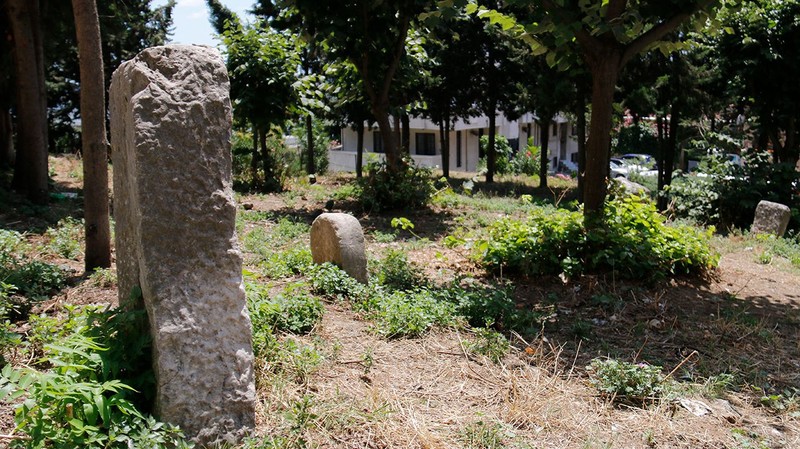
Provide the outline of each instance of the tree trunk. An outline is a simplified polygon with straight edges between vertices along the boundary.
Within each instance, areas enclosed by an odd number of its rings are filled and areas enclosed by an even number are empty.
[[[409,155],[410,153],[407,149],[402,147],[401,142],[401,128],[400,130],[401,124],[400,117],[396,114],[393,118],[393,138],[394,142],[399,154],[404,154]]]
[[[540,150],[540,167],[539,176],[540,180],[539,184],[539,188],[547,188],[548,185],[547,180],[549,160],[549,129],[551,118],[546,116],[546,120],[542,119],[539,120],[541,145]]]
[[[47,117],[42,35],[40,25],[39,0],[8,0],[7,4],[14,42],[13,54],[16,80],[18,124],[18,142],[13,186],[23,192],[35,203],[46,203],[48,199],[48,178]]]
[[[664,147],[662,160],[659,167],[658,191],[662,192],[666,186],[671,184],[674,159],[677,143],[677,135],[680,118],[680,113],[679,106],[674,102],[671,108],[669,127],[669,134]],[[657,201],[658,208],[662,211],[666,210],[668,201],[667,197],[663,195],[659,195]]]
[[[607,191],[606,181],[605,177],[608,170],[610,143],[609,138],[612,125],[613,96],[619,73],[621,55],[611,52],[611,54],[598,57],[591,68],[593,85],[592,96],[592,109],[589,134],[586,150],[586,161],[584,203],[584,210],[585,226],[589,229],[602,225],[602,214]]]
[[[401,140],[401,145],[402,151],[406,154],[410,155],[410,119],[408,114],[404,109],[401,114],[402,129]]]
[[[579,81],[577,89],[577,109],[576,113],[577,121],[576,125],[577,129],[578,163],[578,201],[583,202],[585,183],[584,177],[586,169],[586,119],[585,115],[586,111],[586,94],[584,84]]]
[[[307,114],[305,121],[306,131],[307,144],[306,167],[307,174],[310,175],[315,174],[316,170],[315,163],[314,137],[313,132],[312,114]]]
[[[449,119],[442,119],[439,123],[440,136],[441,150],[441,156],[443,176],[448,179],[450,175],[449,172],[450,157],[449,150],[449,143],[447,138],[449,129]]]
[[[86,248],[85,255],[85,271],[90,274],[95,268],[107,268],[111,266],[108,177],[108,144],[106,136],[105,91],[102,52],[99,20],[95,0],[72,0],[78,45],[80,72],[80,104],[84,183],[84,212]]]
[[[496,168],[496,147],[495,149],[496,132],[495,128],[496,124],[496,102],[493,100],[489,108],[489,127],[488,142],[486,151],[487,163],[486,183],[494,183],[494,176]]]
[[[0,112],[0,168],[4,168],[11,167],[14,163],[13,127],[11,114],[9,108],[3,108]]]
[[[379,127],[379,129],[383,143],[383,147],[386,159],[387,170],[391,173],[395,173],[399,171],[401,167],[401,160],[393,131],[390,124],[388,111],[377,111],[373,109],[374,116]]]
[[[258,145],[259,143],[259,133],[257,128],[254,124],[252,131],[253,148],[252,149],[252,157],[250,166],[252,182],[252,189],[258,189],[259,185],[258,169],[259,157]]]
[[[364,136],[365,128],[363,122],[360,121],[357,126],[357,143],[356,166],[356,175],[358,179],[363,178],[363,158]]]

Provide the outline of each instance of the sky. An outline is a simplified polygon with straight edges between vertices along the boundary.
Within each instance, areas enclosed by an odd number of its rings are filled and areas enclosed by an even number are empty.
[[[214,46],[219,45],[219,40],[214,38],[215,33],[209,21],[208,10],[205,0],[177,0],[177,4],[173,11],[174,32],[171,38],[171,43],[190,44],[202,44]],[[252,7],[254,0],[220,0],[223,4],[236,13],[246,21],[253,19],[244,12]],[[155,7],[165,4],[168,0],[156,0],[151,4]]]

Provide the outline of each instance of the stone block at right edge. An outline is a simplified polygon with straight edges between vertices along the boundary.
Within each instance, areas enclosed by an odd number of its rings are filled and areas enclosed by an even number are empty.
[[[755,234],[772,234],[778,237],[782,237],[786,231],[791,217],[791,212],[788,206],[778,203],[762,200],[759,203],[756,209],[754,221],[750,231]]]

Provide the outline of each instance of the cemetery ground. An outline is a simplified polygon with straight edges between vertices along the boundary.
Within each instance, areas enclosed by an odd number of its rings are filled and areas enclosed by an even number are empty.
[[[714,238],[714,248],[721,253],[720,267],[707,277],[625,281],[609,276],[527,278],[489,273],[475,258],[471,244],[488,225],[505,216],[523,217],[533,206],[523,195],[566,205],[575,183],[550,178],[552,188],[542,192],[521,178],[503,179],[492,188],[477,183],[472,193],[442,188],[429,208],[393,214],[359,210],[352,198],[351,176],[323,176],[315,186],[297,180],[282,194],[238,196],[237,228],[245,263],[245,281],[256,330],[256,379],[259,399],[257,437],[245,447],[436,448],[800,448],[800,242],[796,239],[771,239],[740,233]],[[83,306],[116,304],[114,268],[82,278],[82,226],[79,200],[59,193],[47,209],[36,208],[8,195],[1,199],[0,232],[22,232],[26,257],[67,269],[63,286],[38,298],[29,314],[12,322],[7,330],[20,336],[20,342],[3,346],[5,360],[12,365],[35,367],[49,332],[58,335]],[[355,214],[364,228],[372,282],[378,286],[380,304],[360,299],[363,293],[334,270],[310,267],[309,224],[326,208]],[[62,193],[77,193],[81,187],[80,162],[68,156],[50,159],[55,188]],[[2,405],[0,448],[15,437],[11,403]],[[629,395],[602,392],[620,384],[633,388]],[[609,360],[631,363],[614,371]],[[457,298],[451,306],[443,307],[443,297]],[[471,306],[469,320],[458,307]]]

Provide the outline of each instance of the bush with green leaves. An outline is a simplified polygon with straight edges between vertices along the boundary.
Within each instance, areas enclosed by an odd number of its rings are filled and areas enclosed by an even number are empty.
[[[426,285],[426,279],[420,273],[420,269],[409,262],[405,253],[400,250],[390,249],[382,261],[378,271],[378,280],[380,284],[394,290],[411,290]]]
[[[790,164],[776,164],[772,162],[770,153],[751,151],[743,154],[744,165],[740,166],[732,163],[722,154],[715,154],[708,157],[702,162],[699,170],[707,176],[686,176],[675,179],[666,191],[673,204],[673,210],[676,216],[690,218],[701,223],[712,224],[725,229],[733,227],[744,229],[749,227],[752,223],[757,205],[762,199],[788,205],[792,211],[792,220],[789,229],[800,229],[800,174]]]
[[[315,117],[312,121],[312,137],[314,148],[314,158],[316,174],[322,174],[326,173],[329,164],[328,155],[328,148],[331,143],[331,138],[328,132],[328,127],[329,123],[324,120]],[[298,140],[300,154],[299,167],[302,172],[294,173],[295,176],[305,173],[305,159],[308,153],[307,145],[308,135],[304,121],[302,126],[296,126],[292,131],[293,136]]]
[[[594,359],[587,368],[590,378],[591,385],[597,389],[602,396],[610,398],[616,401],[635,405],[639,405],[656,400],[664,393],[664,378],[661,372],[661,367],[642,363],[632,363],[610,359]]]
[[[308,273],[313,291],[334,300],[342,301],[347,299],[356,301],[367,295],[368,286],[363,285],[349,275],[339,267],[331,263],[327,263],[313,265],[309,268]]]
[[[488,358],[495,363],[499,363],[510,349],[510,344],[507,338],[500,333],[488,327],[486,328],[474,328],[474,337],[465,344],[467,350],[475,354],[479,354]]]
[[[525,333],[539,325],[540,315],[528,310],[517,308],[512,285],[491,285],[487,286],[475,285],[461,286],[461,280],[457,280],[450,285],[439,290],[438,294],[441,299],[455,304],[458,315],[464,317],[470,326],[477,328],[488,328],[492,327],[505,331],[513,330],[518,332]]]
[[[495,173],[500,175],[512,173],[512,168],[511,161],[514,156],[514,152],[506,137],[497,134],[495,142],[495,151],[496,155],[495,162]],[[487,154],[488,148],[488,135],[480,136],[479,145],[481,154]],[[486,156],[479,159],[477,168],[479,172],[485,172],[488,164]]]
[[[634,196],[628,196],[607,201],[604,211],[604,226],[587,232],[583,227],[583,214],[549,207],[535,207],[526,220],[503,219],[490,226],[488,237],[478,243],[479,256],[488,267],[530,275],[565,273],[570,276],[591,272],[612,272],[624,278],[652,279],[675,274],[691,274],[702,275],[717,264],[719,257],[709,245],[713,229],[701,230],[687,225],[669,225],[650,201]]]
[[[63,287],[66,281],[65,272],[57,266],[37,260],[31,260],[28,254],[30,247],[25,241],[22,235],[13,231],[0,229],[0,293],[8,307],[6,317],[13,320],[24,319],[30,310],[34,302],[43,299]]]
[[[44,364],[53,367],[48,371],[40,371],[30,368],[15,368],[7,364],[0,373],[0,400],[15,401],[15,421],[17,428],[29,438],[15,441],[16,447],[32,448],[53,447],[121,448],[190,448],[178,428],[158,422],[136,405],[142,400],[132,383],[145,377],[153,384],[152,371],[148,362],[144,372],[133,370],[143,359],[137,356],[149,357],[149,340],[145,333],[138,338],[122,331],[130,324],[142,325],[141,317],[117,309],[104,312],[87,308],[78,327],[54,344],[50,343],[44,346]],[[138,345],[143,351],[135,350]]]
[[[386,162],[370,163],[367,167],[367,175],[359,180],[359,199],[364,209],[374,211],[380,211],[414,209],[428,206],[435,190],[432,180],[432,169],[425,167],[416,166],[411,158],[407,158],[402,161],[400,169],[396,171],[389,170]]]
[[[533,139],[532,137],[528,139],[527,148],[521,150],[514,154],[510,161],[510,172],[514,174],[535,175],[539,173],[541,161],[540,162],[541,149],[537,146],[533,144]]]
[[[301,334],[308,333],[321,321],[324,310],[322,303],[318,299],[307,292],[304,284],[293,284],[286,287],[280,294],[270,295],[266,286],[248,283],[247,288],[248,307],[254,328],[267,328]]]
[[[457,322],[454,304],[443,301],[432,291],[425,289],[420,289],[416,291],[397,291],[381,295],[379,299],[370,302],[367,317],[374,322],[374,330],[380,335],[386,338],[415,337],[423,334],[434,326],[451,326]]]

